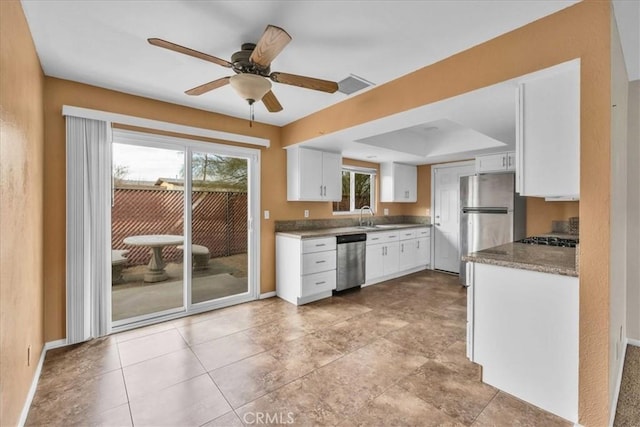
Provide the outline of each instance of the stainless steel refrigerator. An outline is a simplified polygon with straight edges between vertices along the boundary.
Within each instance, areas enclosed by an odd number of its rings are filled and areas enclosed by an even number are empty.
[[[460,178],[460,251],[461,257],[469,253],[497,246],[524,238],[526,231],[526,199],[515,193],[515,173],[499,173],[497,174],[482,174]],[[460,269],[460,283],[466,286],[466,262],[461,260]]]

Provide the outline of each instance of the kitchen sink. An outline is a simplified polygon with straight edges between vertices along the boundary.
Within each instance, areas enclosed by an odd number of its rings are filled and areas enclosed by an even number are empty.
[[[382,229],[402,228],[403,227],[407,225],[399,224],[384,224],[380,225],[362,226],[358,226],[355,228],[367,230]]]

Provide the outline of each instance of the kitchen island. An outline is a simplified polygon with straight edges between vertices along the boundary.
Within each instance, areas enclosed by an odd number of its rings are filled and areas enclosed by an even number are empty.
[[[482,381],[573,422],[577,422],[578,410],[578,368],[579,282],[575,248],[556,247],[510,243],[474,253],[463,258],[467,263],[468,302],[467,357],[484,367]]]
[[[505,267],[535,271],[546,273],[578,277],[578,272],[576,266],[576,249],[567,247],[558,247],[539,245],[533,245],[514,242],[476,252],[463,257],[463,261],[487,264]]]

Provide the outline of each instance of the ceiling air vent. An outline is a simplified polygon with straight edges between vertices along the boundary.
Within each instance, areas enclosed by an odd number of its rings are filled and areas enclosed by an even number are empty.
[[[367,80],[353,74],[352,74],[338,83],[338,91],[347,95],[357,92],[367,87],[374,85],[373,83]]]

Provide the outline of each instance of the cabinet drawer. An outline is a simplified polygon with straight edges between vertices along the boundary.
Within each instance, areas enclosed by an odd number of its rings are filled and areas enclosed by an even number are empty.
[[[416,230],[414,229],[411,229],[407,230],[401,230],[398,232],[399,236],[399,240],[403,240],[414,239],[416,236]]]
[[[416,229],[416,237],[420,238],[421,237],[430,237],[431,231],[431,230],[432,229],[424,227],[426,228],[420,228]]]
[[[336,237],[326,237],[328,238],[308,239],[302,239],[302,253],[309,253],[334,250],[336,249]]]
[[[398,231],[392,231],[390,232],[381,232],[367,233],[367,239],[366,243],[367,245],[383,243],[391,242],[399,240],[400,232]]]
[[[301,292],[300,297],[304,298],[308,296],[327,291],[332,290],[336,288],[336,270],[322,272],[308,275],[302,277]]]
[[[329,270],[336,270],[336,251],[325,251],[323,252],[316,252],[302,255],[302,274],[304,275],[316,273]]]

